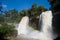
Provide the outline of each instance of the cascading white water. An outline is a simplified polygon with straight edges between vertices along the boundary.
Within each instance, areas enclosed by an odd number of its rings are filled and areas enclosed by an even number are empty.
[[[39,31],[34,31],[30,33],[30,36],[35,39],[46,40],[53,40],[53,36],[52,27],[52,12],[50,11],[45,11],[47,12],[42,12],[42,14],[40,16],[40,20],[39,20],[41,28],[41,29],[40,33]]]
[[[43,20],[39,22],[43,23],[41,25],[41,31],[47,34],[53,33],[52,32],[52,12],[50,11],[45,11],[47,12],[42,12],[42,14],[40,16],[41,19],[39,20]]]
[[[40,16],[41,20],[40,18],[41,21],[39,22],[43,23],[41,25],[41,31],[45,33],[44,34],[48,36],[49,37],[51,38],[49,39],[54,39],[58,36],[57,35],[53,33],[52,26],[52,17],[53,19],[52,12],[50,11],[45,11],[47,12],[42,12],[42,14]]]
[[[40,24],[41,28],[41,32],[43,32],[43,33],[47,39],[48,40],[49,37],[49,40],[52,40],[53,39],[53,35],[52,24],[52,12],[50,11],[45,11],[47,12],[42,12],[41,16],[40,14],[40,18],[41,26]]]
[[[27,37],[36,39],[41,40],[53,40],[54,38],[52,28],[52,12],[50,11],[45,11],[47,12],[42,12],[42,15],[41,13],[39,22],[41,24],[39,24],[41,27],[41,31],[40,31],[29,29],[28,22],[29,24],[29,18],[27,16],[23,17],[20,23],[19,22],[18,31],[18,35],[23,34],[24,34],[24,37],[29,38]]]
[[[19,24],[18,29],[18,35],[22,34],[26,34],[27,32],[27,28],[29,20],[29,19],[26,15],[25,18],[24,16]]]

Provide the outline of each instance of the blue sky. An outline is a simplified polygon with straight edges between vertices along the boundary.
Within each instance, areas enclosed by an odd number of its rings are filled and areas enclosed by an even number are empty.
[[[46,9],[47,7],[49,9],[50,6],[48,1],[46,0],[2,0],[3,6],[5,11],[6,10],[14,9],[14,8],[18,10],[28,9],[31,8],[32,4],[35,3],[39,6],[40,5],[44,5]]]

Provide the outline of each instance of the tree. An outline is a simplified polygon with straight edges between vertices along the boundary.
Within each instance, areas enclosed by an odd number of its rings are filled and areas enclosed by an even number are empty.
[[[4,22],[4,15],[0,14],[0,23],[3,22]]]
[[[50,4],[51,5],[50,9],[54,12],[60,12],[60,0],[48,0],[48,1]]]
[[[7,39],[11,39],[12,37],[16,37],[17,35],[17,29],[16,31],[15,26],[6,24],[2,24],[1,26],[0,24],[0,40],[1,40],[5,39],[3,40]]]
[[[17,10],[15,9],[11,9],[13,10],[5,11],[5,17],[6,21],[14,22],[18,19],[19,15]]]
[[[21,10],[19,13],[19,18],[20,20],[19,21],[23,18],[21,17],[28,16],[29,12],[28,14],[28,10]]]
[[[24,16],[29,16],[29,20],[30,24],[29,22],[30,26],[31,26],[35,29],[36,29],[40,28],[38,26],[39,21],[38,23],[39,19],[39,17],[41,13],[47,10],[43,5],[38,6],[36,3],[33,3],[30,9],[26,10],[21,10],[20,13],[20,18],[22,18]]]
[[[38,12],[42,13],[43,12],[49,10],[47,9],[42,5],[41,5],[39,6],[38,7]]]
[[[42,12],[47,11],[47,10],[43,5],[37,6],[38,5],[34,3],[30,9],[28,11],[30,20],[30,24],[33,25],[33,28],[38,29],[39,29],[38,25],[39,21],[38,23],[39,20],[39,17]]]
[[[26,10],[21,10],[20,12],[20,16],[28,16],[28,11]]]
[[[33,3],[31,8],[28,10],[30,21],[30,25],[35,29],[37,29],[37,25],[35,24],[37,24],[36,19],[38,13],[36,12],[38,12],[37,9],[38,8],[37,4]]]

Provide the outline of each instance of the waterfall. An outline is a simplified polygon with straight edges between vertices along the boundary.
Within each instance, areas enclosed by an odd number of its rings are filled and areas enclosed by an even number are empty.
[[[40,23],[39,26],[40,24],[39,28],[42,30],[39,31],[35,31],[34,29],[34,31],[30,33],[30,36],[35,39],[44,40],[53,40],[54,39],[53,35],[52,24],[52,12],[50,11],[45,11],[47,12],[42,12],[41,16],[40,14],[39,23]]]
[[[39,21],[39,25],[41,26],[39,26],[41,30],[40,31],[36,30],[32,30],[29,26],[29,17],[26,16],[22,18],[21,22],[19,23],[18,30],[18,35],[24,34],[24,35],[20,37],[31,38],[41,40],[53,40],[54,38],[54,36],[52,28],[52,16],[53,18],[52,13],[51,11],[45,11],[47,12],[42,12],[42,14],[40,16]]]
[[[29,23],[27,22],[29,22],[29,18],[26,16],[22,18],[19,24],[18,29],[18,35],[22,34],[26,34],[27,32],[27,28]]]
[[[44,34],[50,37],[52,38],[50,39],[54,39],[58,36],[57,35],[53,33],[52,26],[52,20],[53,16],[52,15],[52,11],[45,11],[47,12],[42,12],[41,16],[40,14],[40,20],[39,18],[40,27],[42,28],[40,28],[43,33],[44,31]]]
[[[40,23],[41,31],[46,37],[47,35],[47,39],[50,38],[50,40],[53,39],[53,35],[52,24],[52,12],[50,11],[45,11],[47,12],[42,12],[42,15],[41,13],[39,21]]]
[[[48,33],[52,33],[52,12],[50,11],[45,11],[47,12],[42,12],[42,14],[40,16],[41,20],[40,18],[41,22],[40,20],[41,24],[41,31],[47,34]]]

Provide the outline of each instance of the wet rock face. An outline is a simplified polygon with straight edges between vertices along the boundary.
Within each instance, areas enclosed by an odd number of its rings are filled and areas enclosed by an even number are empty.
[[[55,38],[57,39],[53,39],[56,40],[60,40],[60,37]]]
[[[60,14],[57,14],[53,16],[52,24],[54,32],[56,32],[59,36],[60,34]]]

